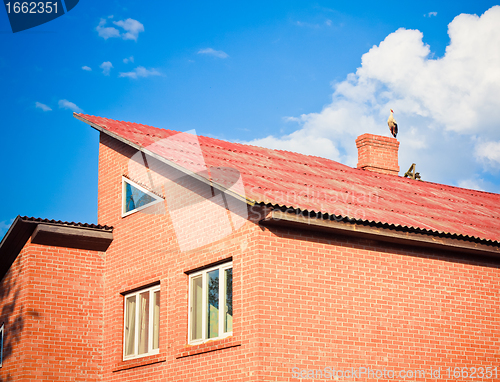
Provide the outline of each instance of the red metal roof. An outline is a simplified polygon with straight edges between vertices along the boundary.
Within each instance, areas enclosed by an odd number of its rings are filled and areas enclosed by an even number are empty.
[[[75,117],[108,134],[117,137],[137,147],[145,148],[195,173],[205,165],[209,168],[206,177],[220,184],[225,184],[224,174],[230,174],[229,167],[238,170],[243,181],[245,196],[255,202],[275,205],[372,222],[494,241],[500,240],[500,195],[400,177],[375,173],[350,167],[328,159],[279,150],[274,150],[199,136],[199,147],[184,135],[179,135],[176,144],[161,145],[161,141],[176,139],[177,132],[135,123],[119,121],[93,116],[75,113]],[[196,154],[201,149],[202,157]],[[218,172],[213,168],[222,168]]]

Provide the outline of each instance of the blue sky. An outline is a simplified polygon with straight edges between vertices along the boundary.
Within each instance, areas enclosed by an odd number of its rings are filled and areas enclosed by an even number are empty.
[[[324,156],[355,167],[356,161],[355,137],[366,132],[388,135],[386,121],[391,107],[400,126],[400,165],[403,173],[414,161],[425,180],[500,193],[500,7],[491,1],[419,2],[384,1],[338,2],[277,1],[267,2],[150,2],[81,0],[71,12],[46,24],[13,35],[4,9],[0,10],[0,71],[2,123],[1,178],[4,202],[0,210],[0,237],[17,215],[97,223],[97,182],[98,132],[72,117],[73,111],[182,131],[194,129],[201,135]]]

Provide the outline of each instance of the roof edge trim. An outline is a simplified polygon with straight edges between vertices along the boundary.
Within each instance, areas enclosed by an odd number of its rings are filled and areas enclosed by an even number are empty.
[[[260,201],[256,201],[256,204],[266,207],[289,213],[306,215],[310,218],[332,220],[352,224],[382,228],[392,230],[404,230],[408,232],[422,233],[431,236],[445,237],[447,238],[451,237],[455,239],[473,242],[480,242],[487,245],[500,246],[500,241],[483,238],[475,236],[471,236],[458,233],[438,231],[427,228],[418,227],[388,223],[380,221],[359,219],[347,216],[328,214],[330,213],[319,211],[301,209],[297,207],[270,203],[271,202]]]
[[[239,194],[231,190],[216,182],[207,179],[155,153],[122,137],[107,130],[99,125],[89,121],[75,112],[72,114],[75,118],[84,122],[95,129],[117,140],[162,162],[185,174],[194,178],[201,182],[217,189],[221,192],[231,196],[251,206],[255,205],[255,201]]]
[[[71,223],[37,218],[33,218],[17,216],[0,243],[0,281],[6,275],[15,260],[37,228],[43,226],[46,232],[52,233],[52,237],[47,241],[40,244],[59,246],[68,244],[72,248],[87,249],[101,251],[111,243],[113,236],[112,232],[114,228],[106,226],[86,226],[80,223]],[[71,232],[70,240],[64,243],[59,240],[63,233]],[[71,242],[74,238],[76,233],[79,237],[79,240]]]
[[[423,233],[396,230],[386,227],[377,227],[334,220],[327,220],[319,218],[284,212],[279,210],[272,210],[265,219],[261,220],[262,225],[297,227],[326,232],[360,237],[382,241],[403,244],[410,244],[422,247],[436,248],[445,250],[477,255],[500,258],[500,246],[493,244],[486,244],[446,237],[430,235]]]

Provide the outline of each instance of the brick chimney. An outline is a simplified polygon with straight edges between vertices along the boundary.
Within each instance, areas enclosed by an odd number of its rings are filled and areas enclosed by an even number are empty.
[[[397,176],[399,171],[398,156],[399,142],[395,138],[376,135],[366,133],[356,138],[356,143],[358,150],[358,161],[357,168],[363,169],[379,173],[388,174]]]

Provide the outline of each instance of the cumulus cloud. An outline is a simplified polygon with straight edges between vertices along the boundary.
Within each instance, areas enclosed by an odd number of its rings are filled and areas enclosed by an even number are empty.
[[[71,110],[71,111],[79,113],[80,113],[84,111],[76,105],[76,104],[65,99],[63,99],[58,101],[59,108]]]
[[[109,76],[111,68],[113,68],[113,66],[111,62],[107,61],[101,64],[100,67],[102,70],[104,75]]]
[[[132,40],[137,41],[139,33],[144,31],[144,27],[143,24],[136,20],[129,18],[125,20],[113,21],[112,23],[122,29],[122,31],[112,26],[106,26],[108,20],[101,18],[99,23],[96,28],[98,35],[106,40],[109,38],[121,38],[125,40]]]
[[[204,48],[206,49],[201,49],[196,53],[200,54],[204,54],[211,55],[215,57],[222,58],[224,59],[229,57],[229,55],[223,51],[219,50],[215,50],[212,48]]]
[[[458,15],[448,26],[450,42],[443,57],[433,58],[430,47],[423,42],[423,34],[417,30],[400,29],[392,33],[362,56],[362,63],[355,73],[349,74],[345,80],[334,84],[332,102],[320,111],[291,118],[291,123],[298,123],[298,130],[288,135],[268,137],[254,140],[250,144],[262,145],[320,155],[354,166],[357,162],[357,152],[354,141],[358,135],[368,132],[389,136],[389,130],[386,123],[390,108],[395,109],[395,116],[400,126],[400,165],[402,172],[414,162],[425,180],[453,183],[485,170],[485,164],[500,164],[500,96],[500,28],[500,6],[494,6],[481,16],[465,14]],[[311,149],[312,141],[324,142]]]
[[[134,62],[134,58],[135,57],[131,56],[127,58],[122,59],[124,60],[122,61],[126,64],[130,62],[132,63]]]
[[[430,17],[437,16],[437,12],[430,12],[426,14],[424,14],[424,17]]]
[[[121,35],[124,40],[132,40],[137,41],[139,33],[144,31],[144,27],[143,24],[136,20],[129,18],[125,20],[115,21],[113,23],[118,26],[124,29],[126,32]]]
[[[500,168],[500,141],[490,141],[488,142],[481,142],[476,145],[475,150],[475,157],[482,162],[493,167]]]
[[[88,71],[92,71],[92,69],[88,66],[82,66],[82,70]]]
[[[121,72],[118,77],[127,77],[131,78],[136,79],[140,77],[161,76],[162,74],[157,70],[153,68],[151,69],[147,69],[141,66],[137,67],[132,71],[130,72]]]
[[[106,40],[109,38],[118,37],[120,37],[120,31],[117,29],[113,27],[105,27],[106,23],[107,23],[106,19],[101,18],[99,23],[96,29],[98,33],[98,35]]]
[[[35,102],[35,107],[40,109],[44,111],[44,112],[51,111],[53,110],[48,106],[44,104],[39,102]]]

